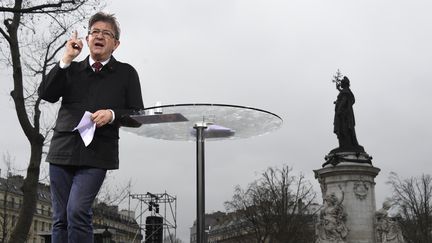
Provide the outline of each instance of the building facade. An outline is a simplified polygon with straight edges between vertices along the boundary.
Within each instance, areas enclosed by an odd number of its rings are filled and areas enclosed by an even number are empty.
[[[118,211],[117,206],[110,206],[103,203],[96,203],[93,207],[93,223],[95,236],[107,230],[111,233],[111,239],[113,243],[140,243],[143,237],[139,226],[134,218],[133,212]],[[24,181],[24,177],[19,175],[9,175],[5,178],[0,177],[0,242],[6,242],[10,234],[18,219],[19,210],[22,206],[23,194],[21,190]],[[52,215],[50,186],[39,182],[38,189],[38,196],[36,210],[33,216],[33,222],[27,238],[27,243],[48,243],[50,238],[52,226]]]
[[[19,210],[22,205],[23,194],[21,190],[24,179],[21,175],[9,175],[5,178],[0,178],[0,242],[5,242],[9,238],[10,234],[18,219]],[[27,242],[32,243],[45,243],[43,236],[38,235],[42,232],[50,232],[52,225],[51,214],[52,216],[50,189],[46,184],[39,183],[38,188],[38,196],[36,208],[33,218],[33,222],[30,229]]]
[[[140,228],[134,217],[134,213],[126,210],[119,211],[117,206],[110,206],[104,203],[96,203],[93,208],[93,225],[95,229],[103,230],[107,229],[112,233],[111,240],[117,243],[140,243],[143,238]]]
[[[210,243],[254,243],[258,242],[255,235],[253,233],[254,226],[246,220],[241,218],[239,214],[235,212],[227,213],[218,212],[205,215],[205,242]],[[297,213],[294,214],[301,216],[298,219],[308,223],[305,224],[307,235],[301,242],[314,242],[313,237],[314,239],[315,223],[314,218],[316,214],[320,209],[321,205],[315,203],[305,207],[301,215]],[[196,227],[195,222],[190,231],[190,243],[196,243]],[[278,242],[270,234],[265,242]],[[301,208],[301,203],[298,204]]]

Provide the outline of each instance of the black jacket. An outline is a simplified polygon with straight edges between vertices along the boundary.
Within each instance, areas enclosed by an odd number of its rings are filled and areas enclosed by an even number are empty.
[[[95,73],[90,66],[88,58],[80,62],[72,62],[68,68],[62,70],[58,63],[49,73],[38,89],[39,96],[46,101],[54,103],[61,98],[61,104],[49,150],[47,161],[54,164],[94,167],[108,169],[117,169],[119,165],[118,150],[119,129],[121,118],[137,110],[144,109],[143,104],[138,74],[131,65],[116,61],[113,56],[99,73]],[[77,126],[85,111],[94,112],[101,109],[112,109],[115,114],[115,121],[102,127],[97,128],[92,142],[86,147],[77,131],[71,131]]]

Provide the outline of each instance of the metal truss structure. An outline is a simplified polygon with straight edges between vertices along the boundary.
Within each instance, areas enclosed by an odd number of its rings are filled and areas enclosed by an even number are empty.
[[[129,211],[135,212],[139,212],[135,219],[138,223],[140,228],[145,236],[146,223],[145,219],[149,216],[157,216],[163,219],[162,225],[163,229],[163,236],[165,240],[169,240],[170,243],[174,243],[176,239],[177,219],[177,198],[166,193],[152,193],[148,192],[145,194],[129,194]],[[147,242],[147,235],[144,242]]]

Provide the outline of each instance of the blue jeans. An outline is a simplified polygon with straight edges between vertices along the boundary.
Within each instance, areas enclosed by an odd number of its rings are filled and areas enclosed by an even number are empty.
[[[106,174],[106,170],[98,168],[66,166],[50,164],[49,170],[50,174],[50,182],[52,202],[53,214],[52,243],[93,243],[92,208],[93,202],[102,185]]]

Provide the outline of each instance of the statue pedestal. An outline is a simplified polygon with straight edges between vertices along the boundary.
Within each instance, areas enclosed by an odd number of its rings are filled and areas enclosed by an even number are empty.
[[[345,225],[348,230],[348,233],[343,241],[322,240],[317,242],[332,242],[337,243],[341,242],[352,243],[376,243],[374,226],[376,209],[375,192],[375,184],[374,179],[378,174],[381,169],[374,167],[371,163],[353,162],[349,161],[358,160],[370,161],[371,158],[366,154],[352,153],[339,154],[339,162],[335,165],[328,163],[321,169],[314,170],[316,179],[320,182],[323,199],[328,195],[334,194],[340,200],[346,214],[346,218]]]

